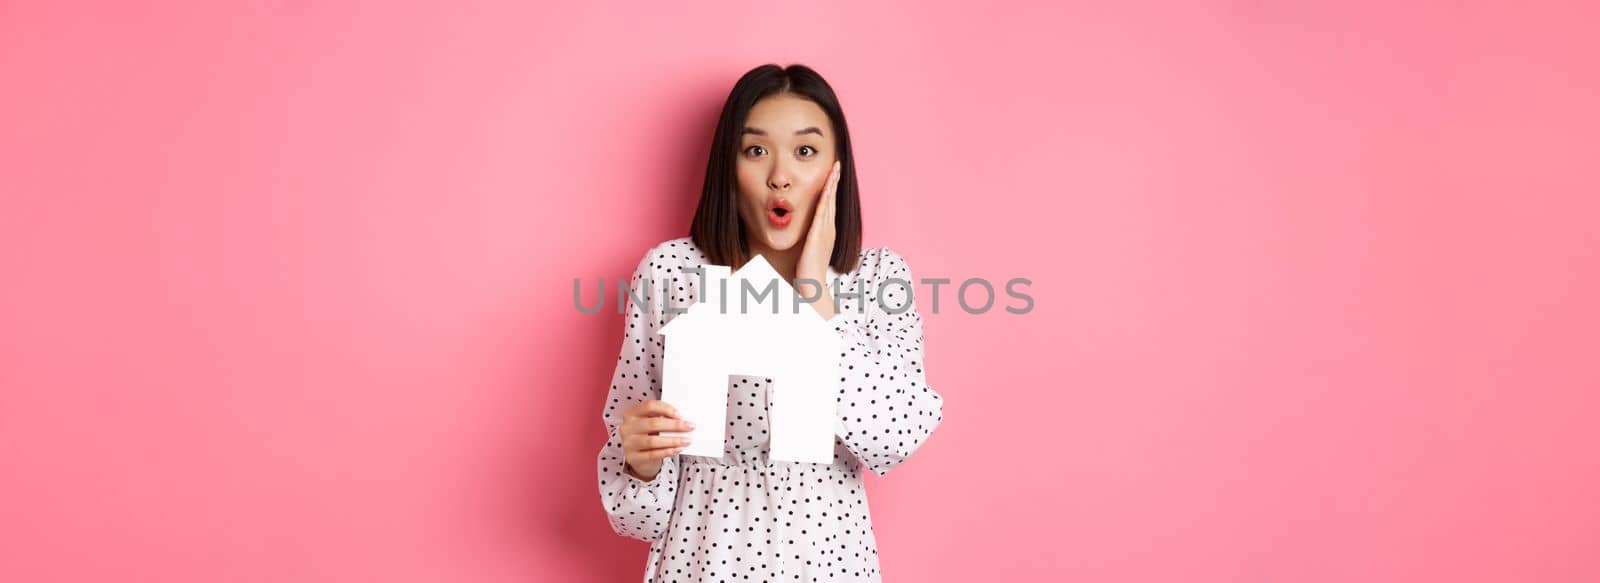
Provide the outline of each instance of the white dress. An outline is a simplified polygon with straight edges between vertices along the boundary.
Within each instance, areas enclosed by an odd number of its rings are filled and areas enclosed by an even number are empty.
[[[942,396],[926,384],[923,368],[922,319],[915,306],[912,275],[902,257],[885,247],[862,250],[859,268],[847,274],[829,273],[830,280],[841,279],[838,315],[829,321],[846,342],[840,365],[837,436],[831,465],[767,460],[768,378],[741,376],[730,377],[725,454],[720,458],[681,455],[664,459],[660,473],[648,483],[624,472],[624,454],[617,435],[623,411],[642,400],[659,399],[664,340],[656,330],[698,298],[698,276],[681,269],[704,264],[705,256],[686,236],[658,244],[640,261],[631,281],[633,297],[645,298],[647,281],[655,284],[644,303],[626,299],[625,334],[603,415],[610,437],[596,458],[601,501],[617,534],[651,542],[643,580],[647,583],[719,581],[881,581],[877,549],[864,487],[862,466],[883,477],[920,447],[942,419]],[[663,287],[670,291],[672,311],[663,309]]]

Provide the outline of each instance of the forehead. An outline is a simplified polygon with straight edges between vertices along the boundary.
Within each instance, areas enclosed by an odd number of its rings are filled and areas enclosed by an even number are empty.
[[[825,112],[815,103],[807,99],[787,94],[778,94],[761,99],[751,109],[746,119],[745,126],[764,130],[771,136],[785,137],[792,136],[795,131],[808,127],[819,127],[826,133],[831,125]]]

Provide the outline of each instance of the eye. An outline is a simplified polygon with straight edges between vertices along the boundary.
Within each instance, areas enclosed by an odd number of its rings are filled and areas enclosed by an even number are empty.
[[[802,157],[808,157],[815,154],[816,150],[808,145],[804,145],[797,149],[797,153]],[[810,153],[804,153],[809,150]]]
[[[758,145],[754,145],[746,148],[745,153],[752,156],[758,156],[765,151],[763,147]],[[756,150],[760,150],[760,153],[752,152]]]

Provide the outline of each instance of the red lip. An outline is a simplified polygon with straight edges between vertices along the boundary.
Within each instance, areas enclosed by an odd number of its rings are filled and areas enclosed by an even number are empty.
[[[788,226],[793,218],[794,214],[792,207],[788,201],[781,198],[776,198],[769,205],[767,216],[771,225],[776,228],[782,229]]]

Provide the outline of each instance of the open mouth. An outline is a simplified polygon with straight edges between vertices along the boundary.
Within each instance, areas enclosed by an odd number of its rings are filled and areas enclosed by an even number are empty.
[[[793,218],[793,212],[792,208],[787,200],[779,198],[772,201],[769,206],[768,218],[771,225],[776,228],[781,229],[787,226]]]

